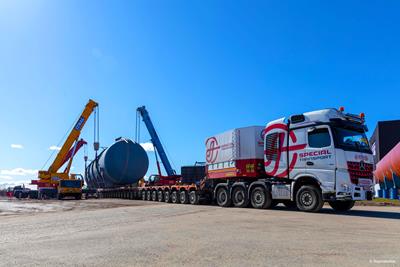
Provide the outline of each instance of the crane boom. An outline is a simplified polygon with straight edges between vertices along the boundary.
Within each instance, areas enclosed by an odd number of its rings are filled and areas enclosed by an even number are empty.
[[[98,105],[96,102],[90,99],[86,105],[81,115],[73,128],[69,134],[66,140],[57,155],[55,159],[47,171],[39,171],[39,179],[44,180],[52,180],[53,176],[57,176],[57,179],[69,179],[68,173],[70,168],[67,168],[63,173],[57,173],[64,163],[72,146],[73,146],[76,141],[77,143],[82,129],[90,116],[94,110]],[[73,156],[68,160],[72,161]]]
[[[168,176],[172,176],[177,174],[176,173],[174,169],[173,169],[167,156],[160,140],[154,126],[152,122],[149,114],[144,105],[141,107],[137,108],[137,112],[139,113],[142,118],[151,137],[151,140],[156,149],[159,156]]]

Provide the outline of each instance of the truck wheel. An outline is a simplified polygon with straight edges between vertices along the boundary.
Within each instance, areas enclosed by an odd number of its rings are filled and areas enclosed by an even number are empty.
[[[171,199],[172,203],[176,204],[180,202],[179,201],[178,192],[177,191],[173,191],[171,194]]]
[[[356,201],[349,200],[351,201],[335,201],[329,202],[329,204],[334,210],[339,212],[348,211],[354,206],[355,202]]]
[[[159,202],[163,202],[164,201],[164,197],[163,192],[164,191],[160,190],[158,192],[158,200]]]
[[[189,194],[189,200],[190,204],[195,205],[199,204],[199,197],[197,193],[195,192],[197,191],[191,191]]]
[[[296,206],[296,202],[294,201],[287,200],[282,202],[286,208],[290,209],[294,209],[298,206]]]
[[[146,191],[143,190],[141,193],[142,200],[145,201],[146,199]]]
[[[238,187],[235,187],[232,193],[232,201],[234,206],[236,207],[243,208],[248,206],[248,202],[247,193],[245,188],[241,186],[236,186]]]
[[[232,202],[231,198],[230,197],[228,189],[224,187],[222,187],[217,190],[216,198],[217,202],[217,204],[221,207],[227,207],[231,206]]]
[[[188,204],[189,201],[187,192],[184,190],[180,192],[180,203],[184,204]]]
[[[260,186],[257,186],[252,190],[251,195],[251,203],[254,208],[261,209],[266,209],[271,207],[272,203],[272,198],[271,193],[266,191],[264,187]]]
[[[148,190],[146,194],[146,199],[147,201],[151,201],[151,195],[152,195],[150,190]]]
[[[151,197],[152,201],[157,201],[157,191],[155,190],[153,190],[151,194]]]
[[[324,203],[321,192],[316,186],[310,185],[305,185],[301,187],[300,188],[296,194],[296,198],[297,208],[302,211],[311,212],[319,212],[321,209]]]
[[[164,200],[166,203],[170,203],[171,202],[170,191],[166,190],[164,194]]]

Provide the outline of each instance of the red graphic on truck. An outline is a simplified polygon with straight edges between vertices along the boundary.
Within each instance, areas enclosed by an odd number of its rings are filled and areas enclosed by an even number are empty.
[[[284,143],[286,136],[288,132],[288,128],[286,124],[279,123],[268,126],[264,131],[265,136],[271,133],[276,133],[272,142],[275,142],[272,147],[266,148],[264,152],[267,157],[265,164],[266,174],[271,176],[278,177],[286,177],[289,172],[294,168],[297,162],[298,158],[298,153],[293,151],[303,150],[306,146],[306,144],[297,144],[297,138],[294,132],[292,131],[289,132],[289,137],[293,145],[289,145],[288,148]],[[292,152],[290,161],[289,168],[285,168],[282,172],[278,173],[280,160],[283,153],[288,153]]]
[[[212,137],[206,140],[206,159],[208,163],[213,163],[216,161],[220,147],[216,138],[214,137]]]

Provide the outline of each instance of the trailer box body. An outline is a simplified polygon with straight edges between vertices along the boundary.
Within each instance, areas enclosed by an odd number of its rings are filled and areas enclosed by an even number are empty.
[[[249,127],[239,128],[231,130],[225,132],[211,137],[206,140],[206,170],[207,178],[214,179],[225,179],[231,177],[255,178],[261,176],[265,173],[263,165],[264,159],[264,151],[263,132],[265,128],[264,126],[251,126]]]

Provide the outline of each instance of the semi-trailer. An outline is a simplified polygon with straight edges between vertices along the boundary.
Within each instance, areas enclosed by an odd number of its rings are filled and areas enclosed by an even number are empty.
[[[144,200],[197,204],[203,199],[215,202],[222,207],[233,206],[237,207],[270,208],[281,202],[290,207],[297,207],[300,211],[318,212],[326,201],[335,211],[345,211],[351,209],[357,200],[372,200],[373,172],[373,157],[365,134],[367,130],[363,112],[359,115],[345,113],[343,108],[337,109],[331,108],[291,116],[273,121],[264,126],[254,126],[235,129],[206,139],[206,154],[205,177],[197,182],[186,183],[179,177],[167,184],[163,180],[152,177],[144,186],[138,187],[137,194]]]

